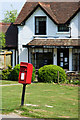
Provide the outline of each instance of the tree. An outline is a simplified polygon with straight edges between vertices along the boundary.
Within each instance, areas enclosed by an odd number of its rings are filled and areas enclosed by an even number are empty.
[[[17,10],[13,10],[9,11],[5,11],[7,12],[4,14],[5,18],[1,21],[4,23],[11,23],[15,22],[15,20],[17,17]]]
[[[1,48],[6,46],[5,43],[6,39],[5,41],[5,35],[2,31],[0,34],[0,50]]]

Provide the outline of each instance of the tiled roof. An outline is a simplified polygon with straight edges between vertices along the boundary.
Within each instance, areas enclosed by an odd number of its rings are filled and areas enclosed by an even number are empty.
[[[6,33],[7,30],[11,24],[12,23],[0,23],[0,32]]]
[[[0,23],[0,32],[1,32],[5,33],[6,45],[7,49],[8,48],[12,47],[10,48],[14,47],[12,48],[17,48],[18,40],[18,31],[17,27],[10,23]]]
[[[29,46],[80,46],[80,39],[34,39],[27,44]]]
[[[79,2],[26,2],[23,7],[14,24],[20,24],[32,15],[35,10],[39,7],[53,20],[56,24],[63,24],[67,22],[73,18],[77,13],[80,9]]]

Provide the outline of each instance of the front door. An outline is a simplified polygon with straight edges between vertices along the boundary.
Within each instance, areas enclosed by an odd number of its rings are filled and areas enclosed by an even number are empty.
[[[63,68],[64,69],[69,69],[69,49],[65,48],[67,49],[58,49],[57,52],[57,65]]]

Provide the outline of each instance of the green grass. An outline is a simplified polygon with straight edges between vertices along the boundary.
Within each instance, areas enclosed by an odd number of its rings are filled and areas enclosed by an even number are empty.
[[[2,74],[2,71],[0,69],[0,74]]]
[[[15,81],[5,80],[0,80],[0,85],[3,84],[1,85],[8,84],[17,84],[18,82],[19,81]]]
[[[28,117],[39,118],[78,118],[78,87],[65,86],[59,85],[54,85],[51,83],[33,83],[35,84],[28,85],[26,86],[25,103],[23,104],[28,104],[37,105],[39,106],[28,106],[24,105],[23,107],[20,107],[21,102],[22,90],[22,85],[10,86],[3,86],[2,89],[2,109],[3,109],[2,113],[14,112],[18,111],[22,113],[20,114]],[[46,105],[50,106],[54,106],[52,108],[48,107],[46,107]]]

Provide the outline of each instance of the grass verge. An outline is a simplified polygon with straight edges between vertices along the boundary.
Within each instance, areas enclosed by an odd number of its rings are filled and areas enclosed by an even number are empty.
[[[2,113],[8,113],[13,111],[16,112],[20,113],[20,114],[28,117],[37,118],[78,118],[78,87],[65,86],[61,85],[54,85],[51,83],[33,83],[35,84],[27,85],[26,88],[25,99],[24,106],[22,107],[20,107],[21,102],[22,90],[22,85],[18,86],[19,85],[13,86],[3,86],[2,89]],[[31,105],[29,106],[25,105],[27,104]]]
[[[18,84],[18,81],[14,81],[6,80],[0,80],[0,85],[11,84]]]

